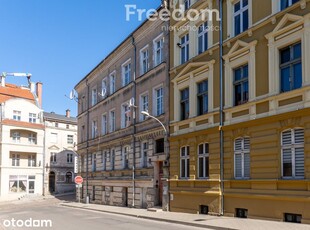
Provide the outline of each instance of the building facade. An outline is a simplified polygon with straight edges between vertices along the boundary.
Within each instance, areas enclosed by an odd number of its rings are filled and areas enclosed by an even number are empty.
[[[70,110],[67,110],[65,115],[44,112],[45,138],[45,163],[44,186],[44,190],[45,194],[59,194],[71,192],[75,192],[75,187],[74,178],[77,173],[77,155],[76,151],[77,141],[77,119],[70,116]]]
[[[16,199],[28,194],[33,194],[42,195],[43,191],[43,157],[44,149],[43,145],[44,135],[43,112],[41,108],[42,94],[42,83],[35,84],[29,81],[29,87],[21,87],[11,84],[5,83],[5,77],[1,77],[0,96],[1,107],[0,116],[0,133],[1,137],[0,146],[0,198],[4,200]]]
[[[105,204],[119,206],[131,206],[145,208],[164,204],[162,195],[167,189],[162,182],[167,157],[164,148],[164,141],[165,133],[160,123],[141,114],[142,111],[146,111],[167,126],[169,119],[168,108],[169,82],[168,78],[169,68],[168,52],[169,40],[166,22],[157,21],[146,21],[127,38],[94,69],[74,87],[78,94],[78,151],[81,169],[81,174],[84,179],[83,188],[78,196],[85,200],[88,194],[91,203]]]
[[[224,126],[220,128],[220,80],[219,33],[215,12],[212,16],[213,21],[205,19],[178,21],[171,20],[171,26],[178,28],[187,27],[187,30],[175,30],[171,33],[170,46],[171,60],[170,77],[171,81],[170,102],[170,203],[171,211],[212,214],[220,214],[223,207],[224,215],[279,220],[293,222],[310,223],[310,204],[309,200],[310,188],[310,149],[309,145],[310,131],[309,115],[310,111],[309,97],[310,71],[310,2],[305,0],[295,1],[266,0],[262,1],[250,0],[223,0],[223,6],[224,114]],[[216,0],[199,1],[174,0],[173,10],[185,3],[185,15],[192,9],[220,9]],[[219,128],[224,130],[224,178],[220,181],[220,139]],[[221,191],[221,181],[224,187]]]

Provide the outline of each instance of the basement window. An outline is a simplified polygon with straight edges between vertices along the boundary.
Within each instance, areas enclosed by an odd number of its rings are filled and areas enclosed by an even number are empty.
[[[247,209],[237,208],[236,209],[236,217],[241,218],[247,218],[248,212],[248,210]]]
[[[297,223],[301,223],[302,215],[296,214],[285,213],[284,216],[284,221],[286,222]]]
[[[164,153],[164,139],[163,138],[161,139],[156,140],[156,151],[157,155],[159,153]]]
[[[208,214],[209,209],[208,206],[204,205],[200,205],[200,212],[198,213],[203,214]]]

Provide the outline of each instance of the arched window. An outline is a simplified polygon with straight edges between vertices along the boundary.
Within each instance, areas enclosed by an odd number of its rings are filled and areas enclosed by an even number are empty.
[[[66,175],[66,183],[72,183],[72,177],[73,179],[72,172],[67,172]]]

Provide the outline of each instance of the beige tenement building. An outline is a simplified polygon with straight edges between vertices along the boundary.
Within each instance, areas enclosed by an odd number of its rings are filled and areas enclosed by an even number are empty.
[[[170,77],[171,81],[170,102],[170,157],[171,162],[170,173],[170,200],[171,211],[211,214],[220,214],[223,207],[224,215],[279,220],[291,222],[310,223],[310,145],[310,24],[310,4],[308,0],[223,0],[224,74],[224,166],[223,191],[220,185],[220,147],[219,124],[220,89],[219,74],[220,67],[218,22],[214,13],[212,21],[171,21],[171,25],[180,28],[187,25],[187,30],[176,30],[171,33],[171,59]],[[218,0],[197,1],[178,0],[171,10],[179,8],[181,4],[185,4],[186,13],[193,9],[218,9]]]

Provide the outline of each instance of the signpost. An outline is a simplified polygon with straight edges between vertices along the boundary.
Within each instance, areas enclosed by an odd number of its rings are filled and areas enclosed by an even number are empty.
[[[79,204],[80,202],[81,193],[80,188],[83,186],[81,186],[83,182],[83,178],[80,176],[76,176],[75,178],[75,182],[79,190]]]

